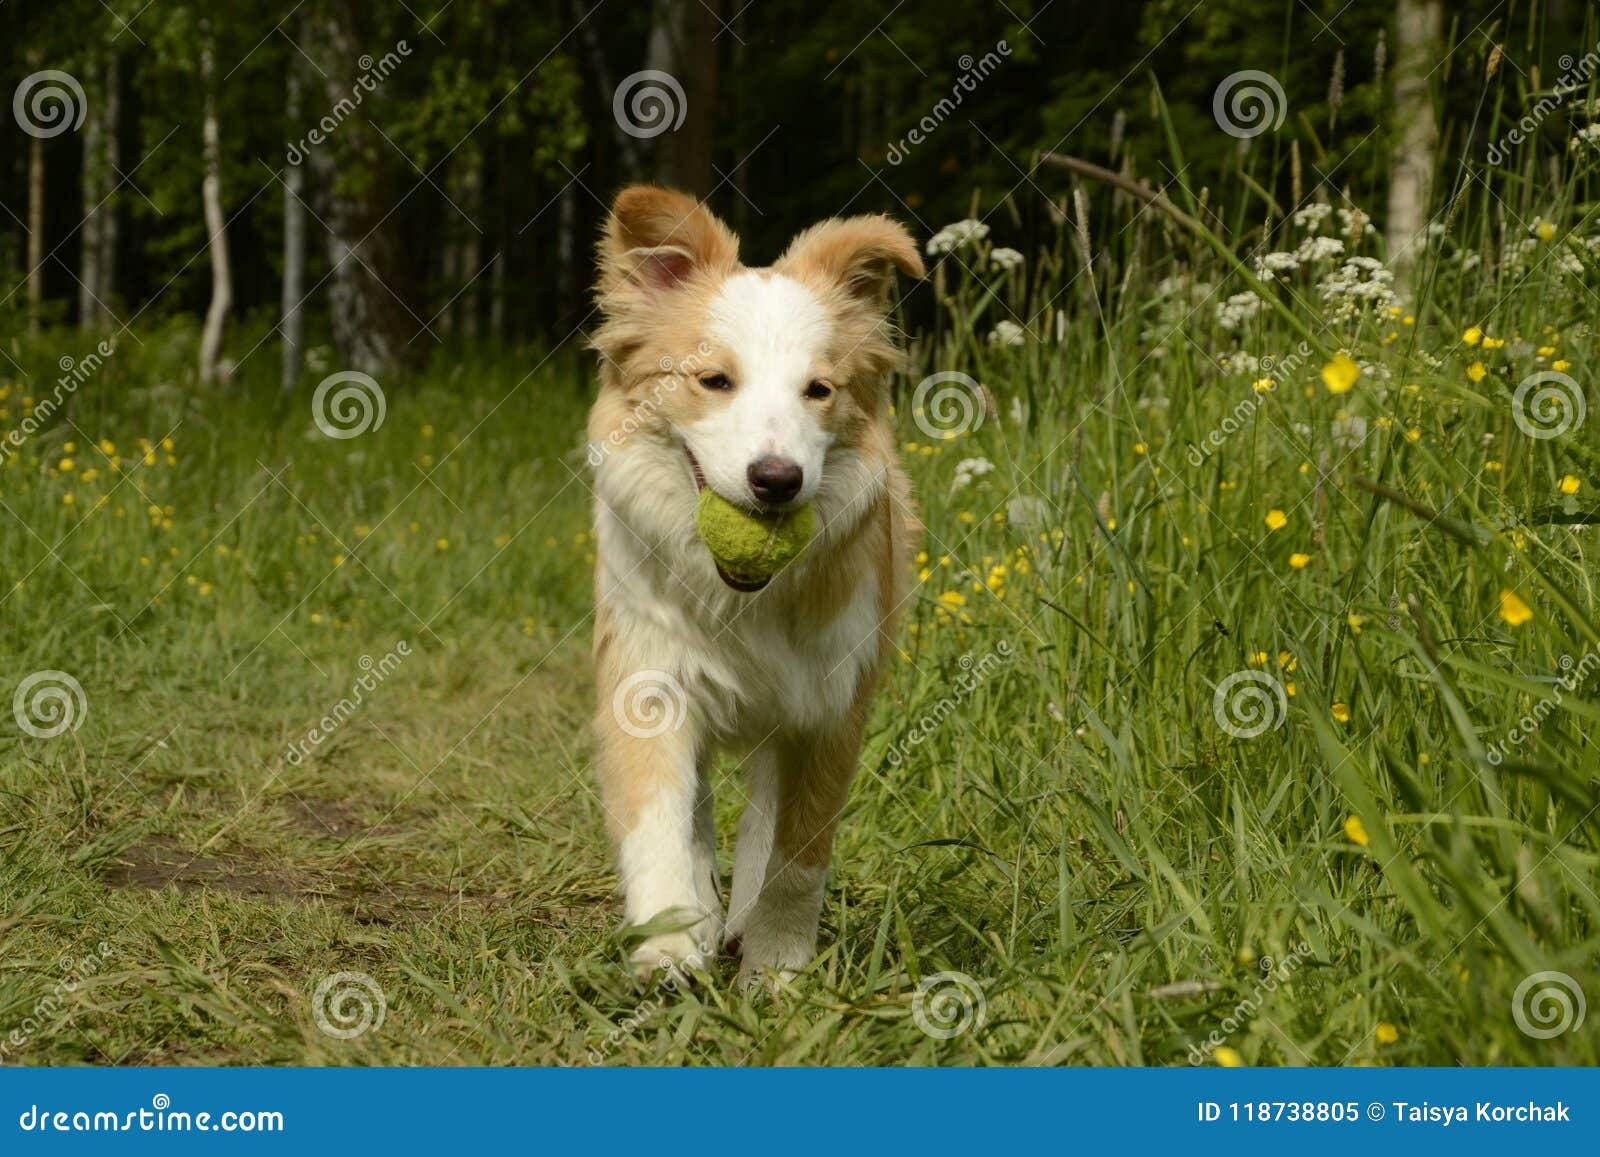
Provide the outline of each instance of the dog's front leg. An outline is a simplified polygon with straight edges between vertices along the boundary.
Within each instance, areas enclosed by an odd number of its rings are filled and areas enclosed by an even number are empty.
[[[627,923],[633,927],[654,921],[681,926],[650,935],[631,955],[634,970],[643,977],[658,968],[703,967],[715,953],[723,928],[709,781],[700,765],[703,752],[701,730],[692,718],[678,717],[677,724],[660,730],[630,726],[613,711],[610,689],[602,686],[597,766],[612,835],[617,847]]]
[[[761,888],[747,912],[734,912],[735,923],[743,921],[741,983],[749,983],[775,973],[785,979],[806,966],[814,955],[825,882],[836,826],[844,808],[859,750],[861,731],[858,723],[835,734],[774,740],[776,810]],[[753,795],[750,807],[771,803]],[[746,856],[741,840],[738,857]]]

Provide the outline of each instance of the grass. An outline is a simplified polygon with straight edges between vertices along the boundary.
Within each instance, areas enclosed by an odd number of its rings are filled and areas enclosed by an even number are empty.
[[[1596,1064],[1600,1016],[1545,1038],[1520,1029],[1513,1005],[1526,977],[1558,971],[1593,998],[1600,934],[1595,655],[1594,419],[1550,440],[1523,433],[1511,399],[1526,375],[1562,363],[1581,378],[1596,359],[1594,273],[1559,268],[1595,228],[1575,193],[1544,209],[1556,235],[1473,236],[1476,272],[1450,237],[1432,244],[1399,313],[1324,303],[1309,272],[1273,283],[1278,302],[1223,330],[1216,303],[1244,289],[1231,267],[1139,206],[1094,202],[1114,265],[1083,273],[1068,226],[1019,272],[991,274],[984,240],[946,257],[925,297],[896,419],[928,529],[928,552],[842,827],[815,967],[776,998],[734,992],[731,967],[693,990],[635,989],[623,967],[609,854],[588,767],[589,497],[578,438],[590,386],[575,355],[468,360],[388,385],[384,424],[349,441],[320,435],[305,396],[277,399],[261,364],[210,396],[186,384],[194,336],[180,324],[131,336],[0,469],[0,633],[9,695],[29,672],[61,670],[81,684],[86,711],[54,739],[0,729],[0,1046],[15,1063],[700,1064]],[[0,405],[13,428],[88,340],[61,332],[12,342]],[[341,971],[367,974],[384,993],[383,1023],[347,1040],[318,1028],[317,985]],[[969,373],[993,398],[982,424],[948,440],[928,434],[955,411],[913,396],[932,369]],[[1295,354],[1306,330],[1363,367],[1348,393],[1324,385],[1322,355]],[[741,796],[736,758],[717,768],[724,873]],[[372,667],[380,671],[320,743],[306,737]],[[1291,249],[1304,231],[1282,221],[1250,246]],[[987,340],[999,318],[1029,324],[1020,346]]]

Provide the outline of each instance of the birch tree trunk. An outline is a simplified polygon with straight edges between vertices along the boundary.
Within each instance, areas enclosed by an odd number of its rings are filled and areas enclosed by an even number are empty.
[[[482,160],[476,148],[462,149],[465,171],[462,181],[460,204],[469,221],[460,223],[465,226],[461,250],[461,281],[458,303],[461,335],[470,341],[475,341],[479,333],[479,315],[478,304],[480,293],[479,279],[482,272],[482,232],[476,223],[481,214],[482,192]]]
[[[303,335],[303,305],[306,245],[305,174],[304,169],[305,160],[290,164],[285,173],[283,270],[280,331],[282,336],[281,388],[285,393],[296,387],[300,370]],[[285,100],[286,117],[290,126],[298,126],[302,112],[303,79],[297,53],[288,60]]]
[[[713,186],[713,156],[718,46],[715,37],[719,27],[720,0],[656,0],[647,53],[647,68],[672,75],[684,91],[683,125],[655,137],[657,173],[663,182],[701,196],[709,195]]]
[[[220,138],[216,107],[214,47],[208,24],[202,23],[200,53],[201,77],[204,93],[204,110],[202,128],[204,168],[202,196],[212,276],[212,297],[206,316],[200,347],[199,376],[203,384],[214,383],[226,324],[232,302],[231,272],[226,237],[226,227],[221,198],[220,162]]]
[[[1443,17],[1441,0],[1397,0],[1396,62],[1393,71],[1394,132],[1386,234],[1388,260],[1400,285],[1406,285],[1421,248],[1438,143],[1438,131],[1427,78],[1437,59]]]
[[[41,329],[44,294],[43,267],[45,259],[44,234],[45,223],[44,202],[46,188],[43,140],[36,136],[30,138],[28,154],[28,183],[27,298],[29,309],[29,332],[36,335]]]
[[[343,367],[376,376],[390,368],[405,338],[392,291],[382,280],[391,267],[384,229],[384,213],[373,208],[386,202],[381,189],[381,169],[371,160],[389,147],[376,140],[361,111],[344,119],[334,137],[311,151],[313,171],[324,196],[327,245],[330,325]],[[351,66],[361,55],[355,31],[344,22],[352,16],[351,10],[340,5],[318,24],[321,37],[316,57],[325,77],[325,93],[331,108],[351,101]]]
[[[120,83],[121,79],[120,54],[114,47],[108,57],[104,103],[104,160],[107,186],[99,230],[100,250],[98,260],[99,281],[95,288],[102,314],[109,309],[116,296],[120,234],[118,211],[120,201],[121,165],[120,139],[121,127]]]
[[[91,99],[88,104],[82,135],[82,170],[80,182],[83,210],[83,217],[79,232],[80,266],[78,273],[78,315],[80,329],[95,330],[101,321],[98,293],[101,277],[99,264],[102,253],[102,201],[105,178],[103,140],[103,100]]]

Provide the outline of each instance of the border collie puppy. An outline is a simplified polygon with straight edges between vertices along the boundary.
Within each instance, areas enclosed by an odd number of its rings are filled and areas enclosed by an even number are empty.
[[[892,437],[886,376],[903,357],[885,309],[894,270],[921,278],[923,263],[906,228],[882,215],[826,220],[799,234],[770,268],[742,265],[736,236],[694,198],[662,188],[636,185],[616,197],[598,251],[600,387],[587,425],[595,494],[596,564],[597,771],[617,850],[628,925],[646,927],[631,962],[641,976],[656,968],[702,967],[719,944],[742,953],[741,982],[791,975],[812,960],[833,837],[857,762],[875,683],[889,655],[920,531]],[[696,501],[705,486],[751,513],[815,507],[817,532],[798,557],[763,584],[740,583],[722,573],[696,532]],[[724,916],[716,853],[711,758],[717,748],[743,753],[750,799],[740,821],[729,906]]]

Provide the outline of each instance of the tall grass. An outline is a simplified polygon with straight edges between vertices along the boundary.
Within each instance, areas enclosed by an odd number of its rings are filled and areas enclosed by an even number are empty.
[[[1,642],[8,672],[69,671],[86,692],[81,726],[53,739],[0,735],[0,1028],[38,1021],[7,1059],[50,1061],[733,1063],[1597,1063],[1595,1018],[1550,1037],[1535,1034],[1554,972],[1594,996],[1600,873],[1596,749],[1595,418],[1551,439],[1525,433],[1513,395],[1537,371],[1586,377],[1595,360],[1592,163],[1582,149],[1496,173],[1453,185],[1407,290],[1322,289],[1348,257],[1385,255],[1343,184],[1311,184],[1269,216],[1262,195],[1280,183],[1244,153],[1236,181],[1176,207],[1212,237],[1140,197],[1041,167],[1014,199],[1057,193],[1052,236],[1009,269],[994,258],[1026,216],[995,197],[975,202],[991,232],[956,244],[906,304],[915,362],[898,386],[895,419],[929,534],[898,657],[880,696],[829,887],[821,957],[798,985],[774,998],[733,992],[730,978],[686,991],[635,990],[621,967],[601,813],[587,781],[588,489],[578,448],[588,384],[575,354],[460,362],[388,387],[385,424],[348,442],[319,435],[304,397],[276,398],[269,366],[247,362],[235,387],[199,395],[187,380],[193,334],[181,326],[128,336],[56,419],[0,466]],[[349,1041],[318,1031],[313,994],[322,977],[349,969],[373,976],[388,1001],[384,1026]],[[405,639],[415,652],[302,762],[284,756],[376,657]],[[4,379],[9,426],[83,339],[59,333],[7,346],[28,376]],[[1256,277],[1257,259],[1322,235],[1345,252],[1258,283],[1273,302],[1218,311]],[[109,960],[39,1016],[60,964],[104,940]],[[739,804],[737,758],[717,769],[724,832]],[[947,397],[917,387],[933,372],[964,374]]]

